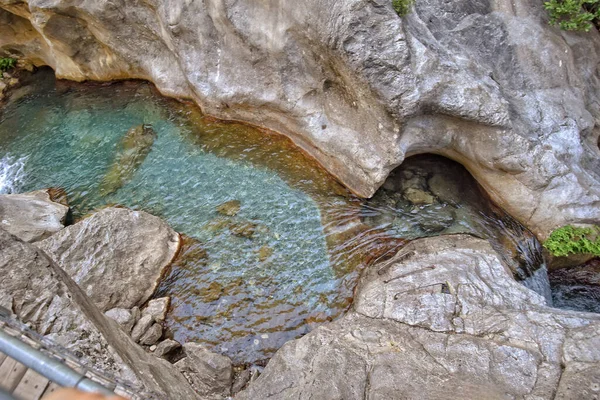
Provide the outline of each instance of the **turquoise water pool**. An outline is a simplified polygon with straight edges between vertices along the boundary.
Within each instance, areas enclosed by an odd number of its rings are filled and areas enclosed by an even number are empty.
[[[525,232],[505,227],[506,218],[488,206],[471,177],[470,187],[445,175],[447,160],[433,158],[408,161],[392,179],[400,180],[397,188],[384,189],[370,201],[356,199],[284,137],[240,124],[217,121],[203,116],[195,107],[161,97],[149,83],[137,82],[110,84],[76,84],[56,81],[51,71],[39,71],[32,79],[32,83],[14,94],[0,113],[0,192],[21,192],[50,187],[65,189],[76,220],[103,206],[117,204],[145,211],[161,217],[186,238],[181,254],[155,296],[171,295],[173,304],[166,325],[178,341],[199,341],[241,363],[269,358],[282,344],[339,315],[351,305],[352,292],[362,267],[396,251],[406,240],[438,234],[468,232],[490,239],[510,263],[531,250],[519,250]],[[472,194],[456,204],[429,190],[432,173]],[[143,125],[154,132],[152,138],[143,144],[144,148],[128,148],[122,143],[130,131]],[[408,201],[404,186],[417,175],[421,181],[410,183],[426,193],[426,202]],[[516,262],[515,274],[523,279],[530,273]],[[115,170],[119,177],[119,185],[107,185],[107,180]],[[541,262],[533,260],[528,268],[536,270]],[[234,204],[232,211],[222,211],[223,204]]]

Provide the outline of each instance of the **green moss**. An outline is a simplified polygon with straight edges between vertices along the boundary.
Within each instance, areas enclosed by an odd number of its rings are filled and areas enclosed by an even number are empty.
[[[566,256],[570,254],[590,254],[600,256],[600,227],[596,226],[587,228],[580,228],[567,225],[554,231],[544,243],[544,247],[549,250],[552,255],[557,256]]]
[[[16,66],[17,60],[13,58],[0,58],[0,71],[3,72],[13,68]]]
[[[600,0],[551,0],[544,3],[545,8],[549,12],[551,24],[558,25],[562,30],[584,31],[588,31],[596,24],[600,21]]]
[[[392,6],[399,16],[405,16],[409,12],[411,7],[414,2],[414,0],[392,0]]]

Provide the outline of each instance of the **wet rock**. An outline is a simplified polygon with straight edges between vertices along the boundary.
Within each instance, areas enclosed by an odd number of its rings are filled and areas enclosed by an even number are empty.
[[[141,314],[146,315],[151,315],[155,321],[159,322],[163,322],[165,319],[169,308],[170,302],[170,297],[165,297],[161,298],[155,299],[149,301],[148,304]]]
[[[163,333],[163,329],[161,325],[155,322],[140,338],[139,343],[143,345],[151,346],[157,343],[161,338]]]
[[[132,339],[138,343],[142,336],[146,334],[146,333],[150,328],[154,322],[153,316],[149,315],[143,315],[133,328],[131,335]]]
[[[111,194],[119,189],[132,178],[133,175],[144,161],[149,153],[156,138],[156,134],[150,125],[140,125],[130,129],[125,135],[121,141],[119,150],[110,168],[102,180],[100,187],[100,193],[104,196]]]
[[[0,195],[0,227],[10,233],[27,242],[34,242],[47,238],[63,228],[69,211],[68,207],[51,200],[48,190],[41,190],[34,192],[19,194]]]
[[[427,210],[430,212],[425,212],[420,214],[419,222],[419,226],[427,235],[431,235],[439,233],[443,231],[449,227],[454,223],[456,215],[454,213],[448,206],[445,210]]]
[[[199,294],[203,301],[207,302],[211,302],[216,301],[222,296],[223,290],[223,286],[219,283],[214,281],[210,283],[208,287],[202,288],[200,289]]]
[[[262,262],[266,261],[267,259],[271,257],[274,251],[270,246],[266,245],[264,245],[257,251],[259,261]]]
[[[236,399],[263,399],[276,394],[276,398],[334,398],[353,399],[376,398],[413,398],[416,392],[420,398],[464,399],[551,398],[558,392],[566,398],[585,398],[597,385],[600,360],[597,344],[600,333],[600,316],[548,308],[543,297],[519,284],[486,241],[463,235],[418,239],[408,244],[389,261],[373,265],[365,271],[356,290],[354,308],[343,318],[318,328],[302,338],[285,344],[271,360],[258,380],[237,395]]]
[[[241,221],[239,222],[235,222],[230,225],[229,228],[232,234],[236,236],[252,239],[257,231],[259,225],[248,221]]]
[[[121,308],[113,308],[104,313],[105,315],[118,323],[123,329],[126,333],[130,334],[136,322],[137,322],[134,314],[130,310]]]
[[[154,353],[157,357],[166,358],[170,355],[169,354],[178,349],[181,348],[181,344],[174,340],[170,339],[166,339],[158,344],[155,348]]]
[[[225,216],[233,216],[237,215],[240,210],[241,206],[241,202],[238,200],[232,200],[226,202],[222,204],[217,207],[217,212]]]
[[[196,343],[187,343],[183,345],[186,357],[174,364],[176,365],[188,380],[200,396],[222,395],[227,396],[231,393],[233,371],[231,360],[227,357],[213,353],[209,351],[201,345]]]
[[[462,204],[464,201],[464,195],[461,194],[461,187],[454,181],[447,179],[444,175],[438,174],[434,174],[428,181],[428,185],[431,192],[434,195],[443,202],[454,205]]]
[[[54,258],[58,263],[86,292],[94,301],[98,307],[105,311],[112,308],[131,308],[147,301],[153,293],[164,270],[171,262],[179,248],[179,235],[160,219],[144,212],[139,212],[121,208],[106,208],[79,222],[66,228],[49,238],[36,244]]]
[[[422,190],[413,188],[408,188],[403,192],[403,196],[410,202],[415,205],[429,205],[435,203],[435,197],[428,193]]]

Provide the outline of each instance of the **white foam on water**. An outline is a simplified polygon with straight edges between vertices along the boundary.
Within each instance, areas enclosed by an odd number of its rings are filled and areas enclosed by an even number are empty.
[[[18,158],[10,155],[6,155],[0,159],[0,194],[9,194],[18,192],[25,179],[25,173],[24,169],[27,157]]]

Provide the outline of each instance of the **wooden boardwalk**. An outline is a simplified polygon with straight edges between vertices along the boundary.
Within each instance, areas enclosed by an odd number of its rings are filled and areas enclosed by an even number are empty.
[[[44,377],[2,353],[0,353],[0,387],[14,396],[17,400],[36,400],[40,399],[56,390],[58,386]]]

